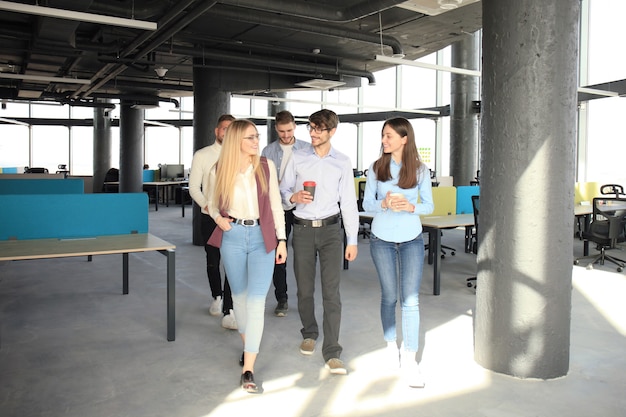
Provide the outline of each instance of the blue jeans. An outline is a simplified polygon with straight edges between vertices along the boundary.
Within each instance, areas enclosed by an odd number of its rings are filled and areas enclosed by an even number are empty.
[[[420,324],[419,305],[419,289],[421,285],[425,252],[422,234],[410,241],[398,243],[384,241],[372,234],[370,242],[371,255],[376,268],[381,286],[381,305],[380,310],[385,342],[391,342],[396,341],[396,306],[399,294],[401,302],[402,324],[402,333],[404,350],[411,352],[417,352],[419,345],[419,328]]]
[[[237,321],[239,333],[245,335],[245,342],[244,351],[252,353],[258,353],[264,326],[265,301],[271,283],[275,260],[275,249],[266,254],[265,246],[260,226],[254,226],[250,227],[231,223],[232,229],[223,234],[221,253],[223,263],[230,282],[234,307],[234,313]]]

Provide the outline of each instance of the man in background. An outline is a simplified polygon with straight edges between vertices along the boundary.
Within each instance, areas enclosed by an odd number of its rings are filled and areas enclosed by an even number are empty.
[[[220,270],[220,264],[221,258],[219,249],[206,243],[217,225],[208,213],[208,207],[209,173],[219,158],[223,141],[227,128],[235,119],[232,115],[226,114],[219,117],[215,132],[215,142],[195,152],[193,157],[189,179],[189,194],[201,209],[201,232],[204,243],[204,247],[206,254],[207,274],[213,298],[209,308],[209,314],[216,316],[223,314],[222,327],[236,331],[237,325],[233,311],[233,305],[230,287],[226,275],[224,277],[224,286],[223,291]]]
[[[277,170],[277,175],[280,183],[284,173],[284,169],[291,158],[293,152],[299,149],[308,148],[311,146],[308,142],[296,139],[294,135],[296,127],[294,116],[290,112],[285,110],[277,113],[275,117],[275,129],[278,135],[278,139],[265,147],[261,154],[274,162]],[[275,289],[275,295],[277,302],[277,306],[274,311],[275,315],[279,317],[284,317],[287,313],[288,307],[286,263],[275,265],[273,276],[273,282]],[[293,212],[296,207],[286,206],[283,202],[283,207],[285,215],[286,237],[288,240],[293,224]]]

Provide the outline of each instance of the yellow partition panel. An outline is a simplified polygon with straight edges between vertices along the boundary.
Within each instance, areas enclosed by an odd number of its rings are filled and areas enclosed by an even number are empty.
[[[434,212],[430,215],[449,215],[456,214],[456,202],[457,194],[456,187],[452,186],[447,187],[433,187],[432,190],[434,205]]]
[[[583,201],[591,203],[594,197],[597,197],[601,195],[600,190],[601,185],[597,182],[577,182],[575,185],[575,205],[579,205]]]

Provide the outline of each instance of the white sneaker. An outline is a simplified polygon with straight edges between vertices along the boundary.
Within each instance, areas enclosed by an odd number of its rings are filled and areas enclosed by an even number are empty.
[[[214,298],[210,305],[209,310],[209,314],[213,316],[219,316],[222,312],[223,301],[221,296],[217,296],[219,297]]]
[[[238,328],[234,313],[232,309],[230,309],[228,314],[223,317],[222,322],[222,327],[227,328],[225,329],[237,330]]]
[[[388,342],[384,354],[384,360],[383,364],[384,368],[391,370],[395,370],[397,372],[400,366],[400,352],[397,345],[395,341],[391,342]]]
[[[415,358],[415,352],[402,352],[401,366],[402,376],[411,388],[425,388],[425,382],[420,370],[419,366]]]

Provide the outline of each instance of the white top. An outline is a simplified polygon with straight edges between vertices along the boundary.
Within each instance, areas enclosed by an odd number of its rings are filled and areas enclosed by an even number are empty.
[[[204,147],[194,153],[189,178],[189,192],[191,197],[199,206],[203,214],[210,214],[205,210],[209,200],[209,175],[215,164],[218,160],[221,152],[221,144],[215,142],[214,144]]]
[[[243,173],[238,173],[235,183],[233,199],[231,202],[231,208],[227,211],[229,216],[238,219],[259,219],[259,211],[257,195],[257,184],[252,166],[249,166],[247,170]],[[267,159],[270,175],[268,183],[270,203],[276,231],[276,235],[278,239],[286,239],[284,215],[278,183],[275,165],[272,161]],[[219,202],[213,199],[216,177],[216,169],[215,167],[210,171],[209,182],[209,215],[215,219],[220,215],[218,206]]]

